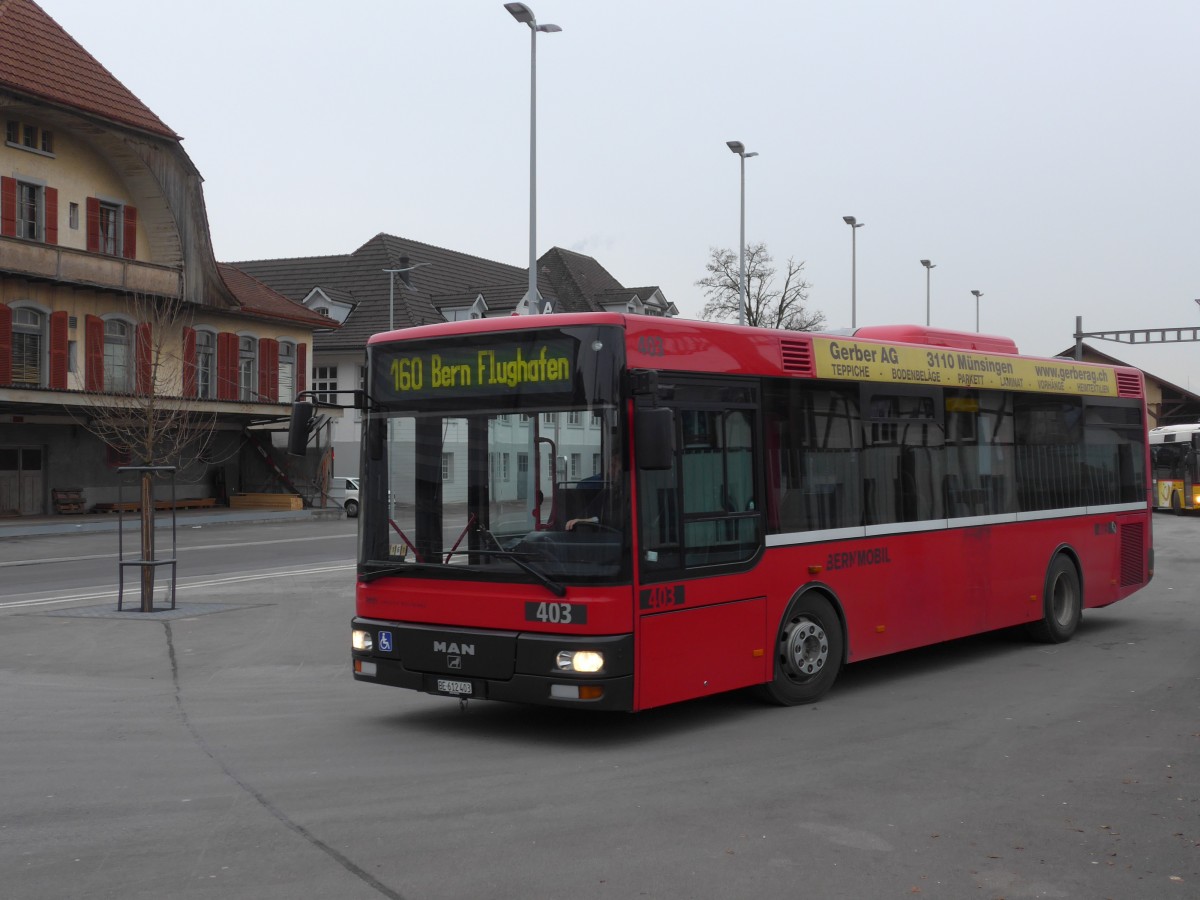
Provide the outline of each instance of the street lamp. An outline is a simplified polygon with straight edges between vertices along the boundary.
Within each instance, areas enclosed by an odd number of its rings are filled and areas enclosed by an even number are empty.
[[[427,262],[409,265],[409,258],[403,255],[400,259],[400,267],[381,270],[390,275],[389,310],[389,330],[394,330],[394,289],[395,275],[400,274],[403,285],[412,291],[413,289],[409,273],[417,268],[432,264]]]
[[[745,325],[746,297],[745,248],[746,243],[745,234],[745,159],[757,156],[757,152],[746,152],[744,144],[739,141],[728,141],[727,145],[731,151],[739,156],[741,173],[740,184],[740,217],[739,274],[739,325]]]
[[[517,21],[528,25],[531,31],[531,79],[530,102],[530,176],[529,199],[530,203],[529,226],[529,260],[528,293],[525,313],[530,314],[535,303],[537,294],[536,251],[536,45],[537,32],[561,32],[560,26],[549,24],[539,25],[529,7],[519,2],[509,2],[504,6]]]
[[[984,293],[978,290],[973,290],[969,292],[975,297],[976,317],[976,331],[978,334],[980,330],[979,309],[979,299]]]
[[[936,265],[931,263],[931,261],[927,259],[923,259],[919,262],[926,268],[927,274],[927,307],[926,324],[928,328],[930,325],[930,273],[932,268],[936,267]]]
[[[844,216],[843,221],[851,227],[852,235],[852,328],[856,327],[856,233],[857,229],[863,227],[864,223],[859,223],[854,216]]]

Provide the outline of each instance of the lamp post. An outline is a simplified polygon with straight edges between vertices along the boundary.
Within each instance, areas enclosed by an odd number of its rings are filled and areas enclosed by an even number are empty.
[[[852,328],[856,327],[856,233],[857,229],[863,227],[864,223],[859,223],[854,216],[844,216],[843,221],[851,227],[852,237]]]
[[[746,152],[744,144],[739,141],[728,141],[727,145],[731,151],[740,157],[740,233],[739,256],[739,324],[744,326],[746,307],[745,240],[745,159],[757,156],[757,152]]]
[[[389,306],[389,330],[394,330],[394,300],[395,290],[394,286],[395,276],[399,274],[404,285],[412,290],[411,279],[408,274],[417,268],[431,264],[427,262],[423,263],[409,264],[409,258],[403,255],[400,259],[400,267],[381,270],[390,275]]]
[[[980,298],[984,293],[976,289],[969,292],[975,297],[975,307],[976,317],[975,315],[976,332],[979,333],[980,329],[979,306],[979,302]]]
[[[927,272],[927,307],[926,324],[928,328],[931,324],[930,315],[930,277],[931,269],[937,266],[927,259],[920,260],[921,265],[925,267]]]
[[[537,294],[536,251],[536,49],[538,32],[554,33],[562,31],[559,26],[552,24],[538,24],[532,11],[524,3],[516,2],[505,3],[505,8],[517,21],[528,25],[531,32],[531,70],[530,109],[530,176],[529,199],[530,204],[529,225],[529,264],[528,291],[525,313],[530,314],[535,303]]]

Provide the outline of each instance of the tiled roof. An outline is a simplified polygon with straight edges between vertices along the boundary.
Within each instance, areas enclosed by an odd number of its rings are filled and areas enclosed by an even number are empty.
[[[527,292],[529,270],[386,234],[379,234],[348,255],[243,261],[231,264],[299,303],[319,286],[331,297],[336,289],[358,304],[337,332],[316,335],[317,350],[356,350],[362,348],[373,334],[388,330],[391,321],[397,329],[445,321],[442,309],[469,305],[482,293],[490,315],[501,315],[516,308]],[[554,247],[538,260],[538,288],[543,297],[554,300],[558,312],[600,311],[597,297],[613,293],[631,298],[635,292],[645,301],[655,289],[626,289],[593,258]],[[392,288],[386,269],[400,268],[405,258],[409,266],[417,265],[409,274],[411,289],[396,275],[394,286],[394,313],[388,315]]]
[[[0,87],[94,115],[170,139],[180,140],[176,134],[32,0],[0,0]]]
[[[621,285],[596,259],[555,246],[539,259],[539,276],[548,279],[552,285],[559,301],[559,311],[566,312],[596,311],[600,308],[596,301],[597,296],[606,292],[623,290]]]
[[[299,303],[317,286],[344,291],[358,304],[336,333],[317,335],[317,349],[359,349],[371,335],[388,329],[390,320],[399,328],[445,321],[438,308],[447,297],[483,293],[491,309],[496,310],[497,302],[512,296],[514,307],[526,291],[528,270],[392,235],[379,234],[348,255],[242,261],[231,264]],[[394,315],[390,317],[391,277],[383,270],[400,268],[402,257],[418,267],[409,272],[410,290],[397,274],[394,284]]]
[[[222,279],[238,301],[242,311],[248,314],[271,319],[286,320],[302,325],[325,329],[338,327],[329,318],[314,312],[280,294],[259,280],[231,265],[218,263],[218,269]]]

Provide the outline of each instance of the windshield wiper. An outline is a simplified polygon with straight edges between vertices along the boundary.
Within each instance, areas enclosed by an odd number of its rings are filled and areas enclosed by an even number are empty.
[[[412,571],[414,565],[410,564],[406,565],[376,569],[361,574],[360,579],[364,582],[370,582],[378,578],[401,573]]]
[[[493,534],[487,529],[480,525],[477,530],[488,537],[496,547],[495,551],[478,549],[455,551],[455,553],[476,553],[490,555],[499,555],[511,561],[528,573],[532,575],[545,587],[557,596],[561,597],[565,595],[566,591],[565,587],[552,579],[543,572],[513,552],[504,548]]]

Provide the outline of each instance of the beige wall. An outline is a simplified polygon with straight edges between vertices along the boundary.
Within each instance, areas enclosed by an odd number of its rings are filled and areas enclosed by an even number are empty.
[[[0,143],[0,174],[16,178],[26,177],[38,181],[58,190],[58,245],[86,251],[86,198],[95,197],[132,204],[139,210],[136,259],[153,263],[148,254],[150,244],[145,230],[143,210],[121,178],[105,159],[70,133],[50,128],[54,135],[52,157]],[[79,227],[73,230],[69,224],[69,205],[73,202],[79,205]],[[5,117],[40,127],[41,122],[13,111]]]

